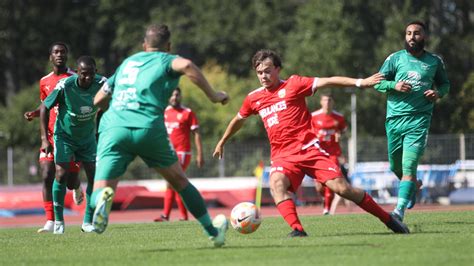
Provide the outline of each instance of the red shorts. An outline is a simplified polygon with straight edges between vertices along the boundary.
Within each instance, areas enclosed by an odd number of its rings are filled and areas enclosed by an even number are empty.
[[[40,149],[39,162],[54,162],[54,152],[47,153]],[[76,162],[72,161],[71,163],[70,161],[69,172],[75,173],[79,173],[80,169],[80,162]]]
[[[183,170],[183,171],[187,171],[186,170],[189,165],[191,161],[191,155],[193,155],[189,152],[176,152],[177,154],[178,160]]]
[[[288,190],[294,193],[298,189],[305,175],[307,175],[319,182],[323,184],[327,181],[342,177],[343,176],[339,167],[325,152],[321,151],[318,147],[313,146],[303,150],[298,153],[287,157],[273,160],[270,172],[270,177],[273,172],[280,172],[289,178],[291,184]]]

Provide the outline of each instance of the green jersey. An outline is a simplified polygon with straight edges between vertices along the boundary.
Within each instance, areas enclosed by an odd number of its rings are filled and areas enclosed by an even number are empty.
[[[387,118],[418,114],[426,114],[431,116],[433,108],[433,103],[424,97],[425,90],[437,89],[439,96],[442,97],[448,93],[450,85],[442,59],[436,55],[425,51],[419,58],[413,56],[405,50],[401,50],[392,54],[386,59],[379,72],[385,75],[385,80],[375,86],[376,90],[387,93]],[[398,81],[404,81],[409,83],[412,87],[411,92],[407,93],[396,91],[395,86]],[[434,89],[433,85],[437,86]]]
[[[181,73],[175,72],[171,66],[172,62],[177,56],[162,52],[140,52],[129,57],[121,64],[114,75],[107,80],[108,87],[104,88],[105,92],[113,94],[110,103],[109,108],[104,114],[101,119],[99,130],[101,132],[109,128],[118,127],[141,128],[159,128],[165,130],[164,121],[164,111],[167,106],[173,90],[178,86],[179,80]]]
[[[74,141],[80,141],[95,134],[95,118],[98,108],[94,106],[93,101],[96,94],[102,86],[106,82],[106,78],[99,75],[96,75],[91,85],[88,89],[81,88],[78,84],[78,74],[74,75],[59,81],[55,88],[43,102],[47,109],[51,109],[58,103],[58,111],[54,133],[56,135],[65,135]]]

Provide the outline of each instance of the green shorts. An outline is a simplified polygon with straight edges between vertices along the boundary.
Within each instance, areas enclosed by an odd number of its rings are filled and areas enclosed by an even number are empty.
[[[125,172],[128,166],[137,156],[141,157],[148,167],[155,168],[166,168],[177,162],[177,155],[169,140],[166,130],[154,128],[137,128],[116,127],[105,130],[99,134],[95,180],[112,180],[122,176]]]
[[[415,176],[419,158],[423,155],[426,145],[431,120],[431,116],[427,115],[416,115],[412,116],[406,116],[390,118],[385,122],[388,145],[388,155],[391,169],[399,178],[403,175]]]
[[[62,135],[54,135],[54,153],[55,163],[68,163],[76,161],[79,162],[95,162],[96,156],[97,144],[95,134],[93,134],[89,137],[84,139],[79,140],[74,140],[66,135],[60,134]]]

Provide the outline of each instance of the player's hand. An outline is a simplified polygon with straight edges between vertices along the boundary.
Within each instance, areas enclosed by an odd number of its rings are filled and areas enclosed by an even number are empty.
[[[224,152],[224,145],[223,145],[219,142],[216,147],[214,152],[213,155],[214,158],[222,159]]]
[[[210,99],[215,103],[221,103],[223,105],[227,104],[229,100],[229,97],[227,93],[223,91],[220,91],[215,93],[213,99]]]
[[[53,148],[51,144],[48,140],[44,140],[43,142],[42,140],[42,144],[40,150],[45,153],[48,154],[53,152]]]
[[[428,100],[433,102],[439,99],[439,95],[437,91],[431,89],[426,91],[425,90],[424,95]]]
[[[395,87],[396,92],[397,91],[404,92],[408,93],[411,92],[411,88],[412,88],[411,84],[408,83],[404,81],[398,81]]]
[[[373,75],[362,80],[361,85],[362,88],[367,88],[372,87],[377,84],[381,82],[381,81],[385,79],[383,74],[381,73],[375,73]]]
[[[196,158],[196,164],[198,168],[201,168],[204,164],[205,162],[203,158],[202,159],[202,155],[198,154]]]
[[[34,112],[25,112],[24,114],[24,118],[28,121],[32,121],[35,116],[34,117]]]

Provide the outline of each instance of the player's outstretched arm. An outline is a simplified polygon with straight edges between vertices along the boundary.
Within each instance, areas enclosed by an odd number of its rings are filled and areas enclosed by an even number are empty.
[[[31,121],[35,118],[40,116],[40,106],[42,105],[38,106],[36,110],[30,111],[24,113],[24,117],[27,121]]]
[[[380,73],[376,73],[371,76],[364,79],[357,79],[346,77],[337,76],[331,77],[327,77],[319,78],[317,84],[317,88],[336,87],[356,87],[367,88],[372,87],[377,84],[384,79],[384,75]]]
[[[222,91],[216,92],[211,86],[200,70],[193,62],[189,60],[184,58],[178,57],[172,61],[172,69],[177,72],[181,73],[188,77],[193,83],[201,89],[212,102],[217,103],[225,104],[229,101],[229,97],[226,92]]]
[[[43,102],[40,106],[40,122],[41,142],[42,142],[41,146],[41,150],[48,154],[48,153],[52,152],[52,147],[48,140],[47,136],[49,120],[49,109],[47,109]]]
[[[241,118],[238,114],[231,121],[227,127],[222,137],[219,141],[215,148],[215,150],[212,157],[222,159],[224,152],[224,146],[228,139],[241,129],[245,121],[245,118]]]

